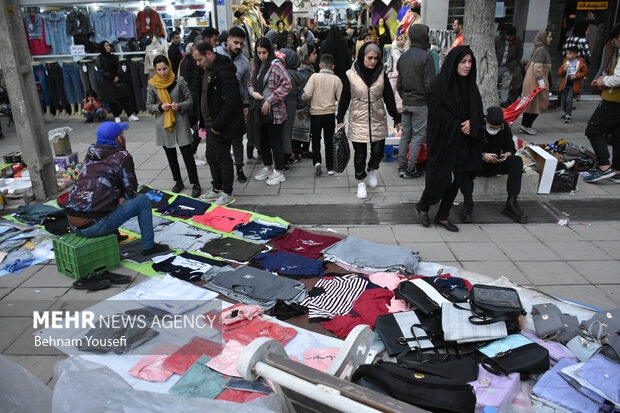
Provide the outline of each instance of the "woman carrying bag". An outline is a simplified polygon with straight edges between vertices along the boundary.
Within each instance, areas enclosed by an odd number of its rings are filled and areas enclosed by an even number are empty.
[[[199,183],[196,166],[193,154],[192,143],[193,139],[187,113],[192,104],[192,97],[186,82],[182,77],[176,78],[172,71],[169,59],[164,55],[157,55],[153,64],[156,74],[148,83],[146,105],[147,109],[157,117],[156,129],[156,144],[164,148],[175,183],[171,191],[178,194],[184,188],[177,157],[176,146],[179,146],[189,177],[190,182],[193,186],[191,196],[197,199],[201,194],[201,187]]]
[[[368,147],[370,143],[370,160],[368,164],[368,183],[370,187],[376,187],[378,182],[376,172],[384,155],[385,139],[388,135],[386,114],[385,107],[392,118],[397,129],[400,129],[401,116],[397,110],[393,91],[381,60],[381,50],[376,43],[367,42],[360,48],[357,59],[352,68],[347,71],[343,81],[343,87],[337,115],[338,129],[343,126],[345,114],[349,109],[349,124],[347,134],[349,140],[353,142],[354,154],[355,177],[358,181],[357,197],[363,199],[367,197],[366,185],[364,181],[367,175],[365,170]]]
[[[531,56],[524,79],[521,96],[528,96],[536,87],[542,87],[544,90],[535,97],[524,110],[520,131],[530,135],[536,135],[537,131],[532,126],[538,115],[547,111],[549,106],[549,95],[548,91],[549,87],[548,81],[551,68],[551,58],[549,50],[549,46],[552,40],[552,35],[550,31],[540,30],[537,34],[534,40],[534,49]]]

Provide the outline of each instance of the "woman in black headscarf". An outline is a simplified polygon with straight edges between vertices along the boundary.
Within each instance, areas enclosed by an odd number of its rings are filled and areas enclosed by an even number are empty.
[[[476,64],[474,56],[469,46],[457,46],[447,56],[438,76],[432,81],[428,98],[428,120],[427,139],[428,151],[426,181],[425,189],[416,208],[421,224],[426,227],[430,227],[429,210],[431,205],[440,202],[439,209],[435,217],[435,224],[456,233],[459,229],[448,220],[451,207],[461,186],[470,182],[481,163],[480,140],[483,136],[483,110],[481,97],[476,82]]]
[[[326,39],[322,42],[320,51],[321,55],[326,54],[331,54],[334,58],[334,72],[343,82],[346,77],[346,71],[350,69],[351,65],[351,59],[347,43],[337,25],[332,25],[329,31]]]
[[[100,97],[102,102],[109,105],[110,110],[118,123],[120,119],[119,117],[122,111],[120,103],[115,95],[115,84],[119,82],[120,64],[118,57],[111,53],[111,47],[108,41],[103,41],[99,43],[100,54],[96,59],[95,63],[98,71],[101,76],[100,89],[101,95]]]

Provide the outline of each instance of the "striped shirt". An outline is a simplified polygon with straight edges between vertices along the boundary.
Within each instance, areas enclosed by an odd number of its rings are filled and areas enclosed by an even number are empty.
[[[308,318],[332,318],[336,316],[348,314],[353,308],[354,303],[364,291],[368,283],[366,280],[353,274],[321,279],[315,286],[313,290],[321,292],[320,294],[308,297],[299,304],[309,309]]]

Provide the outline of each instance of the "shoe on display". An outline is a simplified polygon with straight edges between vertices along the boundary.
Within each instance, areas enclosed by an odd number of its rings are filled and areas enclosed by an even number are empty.
[[[200,199],[205,200],[215,200],[220,196],[220,192],[216,192],[212,187],[208,192],[200,196]]]
[[[263,167],[259,172],[258,174],[253,177],[257,181],[261,181],[265,180],[269,177],[271,176],[273,171],[271,167]]]
[[[230,195],[227,194],[222,191],[219,196],[215,201],[214,203],[218,205],[223,206],[229,205],[235,202],[236,200],[234,196],[232,194]]]
[[[373,188],[377,186],[378,182],[377,178],[376,171],[372,170],[368,172],[368,180],[369,186]]]
[[[315,176],[321,176],[322,174],[322,168],[320,163],[316,163],[314,167],[315,169]]]
[[[273,174],[267,179],[266,184],[272,186],[277,185],[285,181],[285,177],[283,173],[278,171],[274,170]]]
[[[363,199],[367,198],[367,194],[366,185],[364,182],[360,182],[359,184],[358,182],[357,197],[357,198],[362,199]]]
[[[607,170],[604,171],[597,167],[595,171],[589,173],[591,174],[585,177],[584,178],[584,182],[591,183],[597,182],[601,180],[613,177],[615,173],[614,169],[610,166]]]
[[[134,114],[133,114],[131,115],[130,115],[128,119],[129,119],[129,121],[135,122],[140,120],[140,118]]]

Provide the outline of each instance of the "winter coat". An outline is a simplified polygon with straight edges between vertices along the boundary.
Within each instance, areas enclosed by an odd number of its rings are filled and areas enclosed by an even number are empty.
[[[199,66],[198,66],[193,58],[191,52],[186,53],[179,66],[178,75],[176,72],[177,77],[182,77],[186,82],[191,94],[193,103],[187,113],[191,123],[195,124],[198,120],[200,116],[200,100],[202,88],[202,78],[204,74],[204,70]]]
[[[427,26],[421,24],[412,26],[409,32],[411,43],[411,48],[398,60],[397,67],[399,75],[397,82],[397,90],[403,102],[403,106],[425,106],[432,79],[435,77],[435,71],[434,60],[428,51],[429,47],[429,32]]]
[[[148,111],[156,115],[156,126],[155,130],[156,140],[156,145],[168,148],[174,148],[178,144],[179,148],[193,143],[193,139],[187,114],[193,103],[191,94],[186,82],[182,77],[177,77],[175,86],[170,92],[171,101],[179,104],[181,109],[174,113],[176,121],[174,130],[168,130],[164,128],[164,112],[161,108],[161,101],[158,95],[157,88],[148,83],[147,90],[146,107]]]
[[[79,176],[65,203],[65,208],[68,214],[74,216],[95,218],[104,216],[118,208],[120,196],[124,196],[128,198],[135,198],[138,184],[132,156],[123,147],[117,146],[92,144],[88,150]]]
[[[506,66],[511,73],[519,66],[523,55],[523,47],[521,39],[516,37],[509,43],[508,55],[506,63]],[[496,56],[498,61],[498,65],[501,65],[503,58],[505,50],[505,42],[506,40],[504,35],[501,35],[495,38],[495,46]]]
[[[248,85],[250,77],[251,67],[249,59],[242,53],[234,58],[230,54],[227,49],[227,45],[225,42],[214,49],[215,53],[220,54],[230,59],[236,67],[236,76],[239,83],[241,98],[245,108],[249,106],[249,96]],[[243,49],[245,51],[245,45]]]
[[[577,69],[577,73],[574,75],[573,84],[574,93],[577,94],[581,93],[581,80],[588,74],[588,69],[586,64],[583,58],[578,57]],[[560,92],[563,91],[568,81],[567,76],[566,65],[569,59],[565,58],[559,70],[558,69],[558,74],[562,79],[560,88]]]
[[[99,88],[101,101],[107,103],[116,103],[117,99],[115,95],[115,88],[114,77],[120,77],[120,62],[118,57],[110,53],[106,54],[103,53],[96,57],[95,65],[101,77]]]
[[[539,87],[539,80],[542,80],[547,90],[537,95],[528,105],[523,112],[528,113],[540,114],[546,112],[549,106],[549,88],[548,77],[551,70],[551,58],[547,44],[547,35],[545,30],[540,30],[536,36],[534,43],[535,48],[533,52],[524,78],[521,96],[528,96],[535,88]]]

